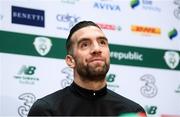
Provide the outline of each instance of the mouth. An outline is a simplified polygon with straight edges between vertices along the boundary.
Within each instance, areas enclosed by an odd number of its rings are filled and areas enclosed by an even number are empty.
[[[93,59],[92,59],[88,62],[101,62],[105,61],[101,58],[95,58]]]

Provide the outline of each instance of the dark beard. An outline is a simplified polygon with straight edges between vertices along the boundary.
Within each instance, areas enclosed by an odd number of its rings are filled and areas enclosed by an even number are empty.
[[[78,74],[81,76],[82,80],[91,81],[103,81],[105,78],[110,66],[109,63],[105,63],[102,67],[103,68],[99,68],[99,66],[97,66],[93,67],[88,64],[86,65],[88,66],[85,66],[79,62],[77,59],[76,63],[78,64],[76,69],[77,69]]]

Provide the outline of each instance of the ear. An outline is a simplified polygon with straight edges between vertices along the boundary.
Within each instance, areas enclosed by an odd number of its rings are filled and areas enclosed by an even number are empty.
[[[66,55],[66,59],[65,57],[66,62],[69,67],[74,68],[75,66],[75,62],[73,56],[69,55]]]

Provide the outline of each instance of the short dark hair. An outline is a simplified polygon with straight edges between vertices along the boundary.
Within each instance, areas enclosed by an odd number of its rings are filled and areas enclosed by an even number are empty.
[[[80,29],[88,26],[94,26],[99,28],[100,29],[101,29],[97,24],[92,21],[82,21],[78,23],[71,28],[70,32],[66,41],[66,46],[67,54],[72,54],[72,43],[71,38],[74,33],[75,32]]]

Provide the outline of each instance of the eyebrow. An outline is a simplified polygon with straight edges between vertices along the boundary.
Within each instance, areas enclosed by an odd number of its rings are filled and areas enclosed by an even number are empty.
[[[106,37],[102,36],[101,36],[96,39],[102,39],[108,41],[108,39]]]
[[[88,41],[90,39],[88,38],[82,38],[78,40],[77,44],[78,46],[81,42],[85,41]]]
[[[79,43],[82,43],[80,42],[91,40],[88,38],[82,38],[78,40],[77,44],[79,45]],[[108,39],[107,38],[103,36],[99,36],[99,37],[96,38],[98,39],[102,39],[106,41],[108,41]]]

